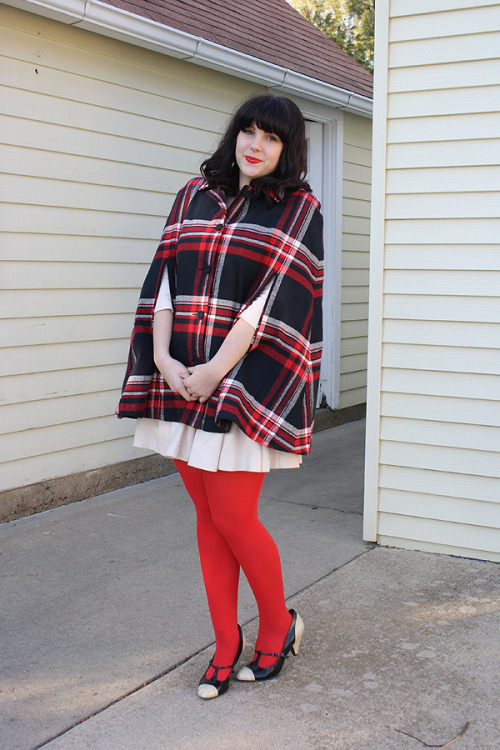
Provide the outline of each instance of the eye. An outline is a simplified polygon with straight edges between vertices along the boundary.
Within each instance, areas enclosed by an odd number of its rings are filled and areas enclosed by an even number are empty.
[[[280,142],[280,138],[275,134],[272,133],[267,135],[268,140],[275,142]]]
[[[254,130],[250,125],[249,127],[245,128],[242,129],[242,132],[248,135],[249,135],[253,134]]]

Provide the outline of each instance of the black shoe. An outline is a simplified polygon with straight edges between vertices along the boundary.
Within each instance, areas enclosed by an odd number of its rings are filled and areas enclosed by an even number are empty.
[[[239,638],[239,642],[235,658],[232,664],[228,666],[214,666],[212,657],[204,676],[200,680],[198,688],[198,696],[204,700],[217,697],[225,693],[229,688],[229,679],[239,658],[245,646],[245,639],[240,626],[238,624]],[[220,670],[230,670],[229,674],[225,680],[218,680],[218,674]],[[210,668],[213,668],[214,672],[210,678],[207,678],[206,675]]]
[[[236,675],[236,680],[245,681],[266,680],[277,676],[280,672],[283,666],[285,659],[291,650],[294,655],[298,655],[301,640],[304,630],[304,625],[302,619],[294,609],[288,610],[292,616],[292,623],[285,639],[281,653],[269,653],[257,651],[253,661],[248,665],[241,668]],[[273,656],[277,659],[274,665],[266,667],[259,667],[259,661],[261,656]]]

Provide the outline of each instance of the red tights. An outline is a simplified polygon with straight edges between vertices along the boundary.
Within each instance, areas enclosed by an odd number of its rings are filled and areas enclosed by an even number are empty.
[[[209,472],[188,466],[186,462],[174,461],[187,490],[195,505],[197,516],[197,537],[203,577],[216,640],[215,666],[231,665],[237,649],[239,636],[238,632],[237,603],[240,566],[248,580],[257,602],[259,613],[259,629],[256,650],[267,652],[280,652],[292,620],[285,603],[280,557],[274,540],[258,518],[258,501],[265,474],[245,472]],[[259,664],[264,667],[274,663],[274,657],[261,657]],[[228,671],[220,671],[218,679],[223,680],[228,676]]]

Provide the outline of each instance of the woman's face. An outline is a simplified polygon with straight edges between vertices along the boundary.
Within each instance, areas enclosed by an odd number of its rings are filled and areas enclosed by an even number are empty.
[[[240,172],[240,189],[245,185],[249,184],[251,180],[271,174],[276,170],[283,148],[283,143],[279,136],[274,133],[268,133],[260,129],[255,122],[240,132],[237,137],[235,156]]]

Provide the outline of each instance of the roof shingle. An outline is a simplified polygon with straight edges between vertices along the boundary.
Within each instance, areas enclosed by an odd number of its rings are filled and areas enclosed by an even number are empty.
[[[373,83],[372,75],[289,5],[285,0],[239,0],[235,3],[222,0],[102,0],[108,4],[142,17],[251,56],[360,95],[371,98]]]

